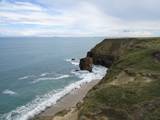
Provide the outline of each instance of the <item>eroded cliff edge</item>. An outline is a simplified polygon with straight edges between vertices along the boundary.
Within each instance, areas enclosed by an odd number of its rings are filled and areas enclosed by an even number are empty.
[[[122,38],[120,39],[106,39],[97,45],[90,51],[88,52],[87,57],[91,58],[94,64],[109,67],[108,73],[97,86],[96,86],[89,92],[84,100],[84,102],[79,109],[79,120],[160,120],[160,38]]]

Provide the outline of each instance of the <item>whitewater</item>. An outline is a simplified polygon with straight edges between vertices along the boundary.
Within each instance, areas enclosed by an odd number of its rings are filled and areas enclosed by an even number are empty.
[[[107,69],[105,67],[99,66],[93,66],[93,72],[84,71],[78,70],[80,71],[77,71],[74,69],[70,71],[70,74],[74,75],[78,78],[80,78],[80,80],[76,82],[74,82],[63,88],[55,91],[55,90],[52,91],[42,96],[37,96],[34,100],[23,106],[19,107],[18,107],[10,112],[5,114],[1,117],[1,120],[27,120],[34,117],[36,115],[43,111],[47,108],[51,106],[56,104],[56,102],[76,88],[78,89],[79,88],[85,83],[88,83],[94,80],[101,79],[103,78],[106,73]],[[69,75],[61,75],[61,76],[53,78],[41,78],[37,79],[34,81],[32,82],[34,83],[46,80],[60,79],[69,77]],[[70,59],[65,60],[73,65],[77,66],[79,61],[73,61]],[[21,78],[21,80],[24,79],[28,78],[30,76],[25,76]],[[44,73],[39,76],[44,77],[47,73]],[[9,91],[8,91],[8,92],[12,93]]]

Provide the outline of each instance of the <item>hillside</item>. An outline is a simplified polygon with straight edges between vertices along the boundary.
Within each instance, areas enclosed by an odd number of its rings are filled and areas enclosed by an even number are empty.
[[[87,56],[93,58],[93,63],[97,65],[101,65],[105,66],[109,68],[108,72],[101,82],[96,86],[89,92],[84,100],[84,102],[79,109],[79,120],[160,120],[160,38],[123,38],[119,39],[106,39],[97,45],[89,52],[88,52]]]

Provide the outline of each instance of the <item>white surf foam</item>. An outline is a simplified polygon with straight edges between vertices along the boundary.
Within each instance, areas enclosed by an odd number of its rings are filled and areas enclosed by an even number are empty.
[[[105,67],[99,66],[94,66],[92,72],[84,71],[79,70],[81,71],[71,71],[71,73],[82,79],[88,79],[86,80],[90,82],[90,80],[101,79],[102,79],[102,75],[103,77],[106,73],[106,69],[107,70]]]
[[[25,76],[18,78],[18,80],[24,80],[35,76],[33,75],[29,75]]]
[[[31,83],[37,83],[43,81],[53,80],[57,80],[67,78],[71,76],[69,75],[60,75],[62,76],[54,77],[44,77],[38,78],[32,81]]]
[[[20,80],[28,79],[29,77],[30,76],[26,76],[18,78]]]
[[[27,120],[33,117],[43,111],[48,107],[52,105],[56,104],[56,102],[67,94],[71,92],[72,90],[76,88],[80,88],[81,85],[87,82],[91,82],[92,80],[101,79],[106,73],[106,68],[99,66],[94,66],[93,71],[92,73],[85,71],[80,71],[76,72],[72,71],[72,74],[76,75],[78,77],[82,79],[78,81],[71,84],[67,86],[63,89],[56,93],[55,92],[51,92],[47,94],[42,97],[37,97],[36,99],[24,106],[18,107],[17,109],[10,112],[4,115],[3,118],[5,120]]]
[[[41,77],[46,77],[44,76],[55,74],[54,72],[49,72],[51,73],[48,72],[46,72],[39,75]]]
[[[79,64],[79,60],[77,59],[74,60],[70,59],[66,59],[66,61],[71,63],[73,65],[78,66]]]
[[[44,72],[46,73],[42,73],[39,75],[28,75],[18,78],[18,80],[21,80],[30,79],[28,78],[33,79],[39,77],[44,77],[51,74],[55,74],[56,73],[52,73]]]
[[[39,76],[43,77],[49,74],[50,73],[43,73]]]
[[[7,89],[3,91],[2,90],[2,94],[13,95],[17,95],[17,93],[11,90]]]

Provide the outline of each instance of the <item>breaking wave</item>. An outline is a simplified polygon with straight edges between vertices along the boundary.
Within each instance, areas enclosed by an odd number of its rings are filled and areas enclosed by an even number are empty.
[[[5,89],[7,90],[2,91],[2,94],[11,95],[17,95],[17,93],[9,89]]]
[[[48,80],[46,81],[51,80],[57,80],[67,78],[71,76],[69,75],[60,75],[62,76],[54,77],[44,77],[38,78],[32,81],[31,83],[37,83],[43,81],[44,81]]]
[[[93,71],[92,73],[85,71],[78,71],[72,70],[71,73],[72,74],[79,78],[80,78],[80,80],[76,82],[72,83],[69,85],[58,91],[57,92],[53,91],[43,96],[38,97],[32,101],[27,104],[23,106],[19,107],[16,109],[10,112],[3,115],[1,119],[4,120],[27,120],[33,117],[43,111],[48,107],[54,105],[60,99],[71,92],[72,90],[76,88],[80,88],[83,83],[94,81],[92,80],[102,79],[106,73],[107,68],[100,66],[95,66],[93,67]],[[69,76],[64,76],[67,77]],[[44,79],[39,79],[42,80]],[[61,77],[62,79],[62,76]]]
[[[78,66],[79,64],[79,60],[77,59],[66,59],[66,61],[72,63],[70,64]]]
[[[28,76],[24,76],[17,79],[19,80],[23,80],[28,79],[32,77],[34,77],[34,75],[26,75]]]

